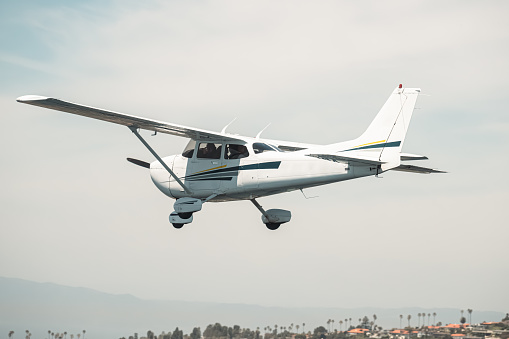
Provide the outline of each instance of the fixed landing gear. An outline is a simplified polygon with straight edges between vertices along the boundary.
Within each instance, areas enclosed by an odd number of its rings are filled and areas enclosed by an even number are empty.
[[[192,223],[193,219],[192,213],[189,213],[189,216],[186,218],[182,218],[179,213],[175,212],[172,212],[169,217],[169,220],[172,225],[177,229],[183,228],[182,227],[186,224]]]
[[[280,226],[282,224],[290,221],[291,217],[291,212],[286,210],[278,209],[272,209],[265,211],[259,203],[255,199],[251,199],[251,201],[258,209],[262,214],[262,221],[266,226],[270,230],[277,230]]]
[[[202,208],[203,203],[207,202],[217,196],[217,194],[214,194],[203,200],[195,198],[187,197],[180,198],[175,201],[174,206],[175,211],[170,214],[169,220],[175,228],[179,229],[183,227],[183,225],[191,223],[193,220],[193,213],[200,211]]]

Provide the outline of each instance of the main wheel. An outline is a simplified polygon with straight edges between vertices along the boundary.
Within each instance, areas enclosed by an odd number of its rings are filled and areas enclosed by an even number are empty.
[[[269,230],[277,230],[281,224],[282,223],[267,223],[266,226]]]
[[[175,227],[174,228],[178,229],[182,228],[184,224],[176,223],[171,224]]]

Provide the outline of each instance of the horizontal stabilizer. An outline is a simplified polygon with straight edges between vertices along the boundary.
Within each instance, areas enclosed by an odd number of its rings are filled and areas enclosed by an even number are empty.
[[[377,166],[383,164],[384,162],[379,161],[375,159],[363,157],[356,157],[352,156],[348,157],[344,156],[340,156],[329,154],[309,154],[306,156],[314,157],[319,159],[337,162],[346,163],[346,162],[351,163],[356,163],[360,165],[371,166]]]
[[[418,160],[428,160],[428,157],[420,155],[411,154],[407,153],[400,153],[400,157],[401,161]]]
[[[433,169],[422,167],[411,165],[401,165],[395,168],[392,168],[392,170],[405,172],[418,173],[424,174],[437,173],[447,173],[447,172],[434,169]]]

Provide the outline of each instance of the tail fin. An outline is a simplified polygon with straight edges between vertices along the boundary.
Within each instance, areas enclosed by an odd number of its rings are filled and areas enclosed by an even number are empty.
[[[409,124],[416,102],[420,89],[416,88],[402,88],[401,85],[395,89],[387,101],[364,133],[359,138],[355,139],[356,146],[343,151],[361,151],[373,158],[377,158],[382,163],[382,172],[400,165],[400,154]]]

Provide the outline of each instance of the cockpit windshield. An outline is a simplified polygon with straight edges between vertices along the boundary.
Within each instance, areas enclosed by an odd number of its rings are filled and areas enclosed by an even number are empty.
[[[267,151],[271,151],[282,152],[278,147],[271,145],[263,143],[254,143],[253,145],[253,149],[256,155],[257,154],[262,153]]]
[[[193,139],[191,139],[187,145],[182,153],[182,156],[188,158],[192,158],[195,149],[196,143],[197,142]]]

